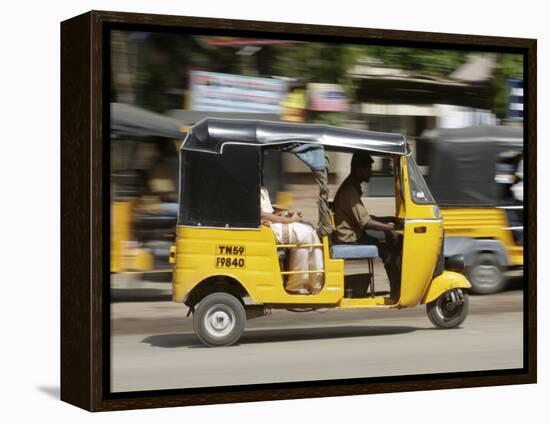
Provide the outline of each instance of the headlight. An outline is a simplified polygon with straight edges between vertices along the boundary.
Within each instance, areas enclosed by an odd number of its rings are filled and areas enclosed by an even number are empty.
[[[438,206],[436,205],[434,205],[433,208],[433,213],[436,218],[440,219],[442,217],[441,212]]]
[[[456,272],[463,273],[465,268],[464,259],[464,255],[462,254],[456,254],[454,255],[446,258],[445,261],[445,269],[451,271]]]

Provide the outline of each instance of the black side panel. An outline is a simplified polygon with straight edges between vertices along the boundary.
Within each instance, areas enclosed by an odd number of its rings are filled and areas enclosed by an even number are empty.
[[[496,163],[496,157],[498,153],[498,146],[492,143],[470,142],[439,144],[435,141],[432,146],[434,151],[429,164],[430,168],[429,175],[427,179],[429,187],[439,206],[486,207],[494,207],[497,203],[497,189],[495,181]]]
[[[260,224],[260,148],[254,146],[226,145],[221,155],[216,154],[181,150],[181,180],[179,224],[183,225],[200,226],[250,228],[257,228]]]

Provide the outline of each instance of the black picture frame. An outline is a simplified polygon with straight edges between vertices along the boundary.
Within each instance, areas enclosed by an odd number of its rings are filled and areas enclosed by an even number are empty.
[[[313,25],[99,11],[91,11],[61,23],[61,399],[84,409],[96,411],[318,397],[535,383],[537,379],[536,297],[536,178],[537,42],[530,39]],[[108,32],[114,29],[128,29],[190,33],[207,31],[218,34],[238,33],[264,37],[275,36],[298,39],[358,42],[417,47],[464,49],[475,51],[513,52],[524,55],[524,108],[526,194],[528,205],[525,254],[526,272],[524,303],[524,365],[522,369],[512,370],[372,378],[367,381],[347,380],[225,387],[114,394],[109,392],[108,377],[109,363],[109,289],[105,289],[109,276],[109,151],[105,149],[109,118],[109,88],[105,71],[109,65]]]

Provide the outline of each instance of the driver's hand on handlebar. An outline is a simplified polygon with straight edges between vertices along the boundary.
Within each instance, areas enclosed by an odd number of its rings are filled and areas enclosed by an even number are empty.
[[[403,230],[404,228],[404,220],[400,218],[396,217],[395,217],[393,222],[394,228],[394,230]]]

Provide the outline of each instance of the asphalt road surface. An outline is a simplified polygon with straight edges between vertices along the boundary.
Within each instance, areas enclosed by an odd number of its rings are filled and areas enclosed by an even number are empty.
[[[141,301],[113,303],[111,307],[112,338],[111,345],[111,388],[113,392],[318,380],[520,368],[523,361],[523,291],[515,289],[489,296],[470,296],[470,315],[460,328],[448,330],[434,329],[427,317],[424,306],[400,310],[331,310],[327,312],[294,313],[282,310],[274,310],[272,315],[250,320],[240,342],[234,346],[213,348],[203,346],[193,332],[191,318],[186,317],[187,310],[185,306],[167,301]]]

